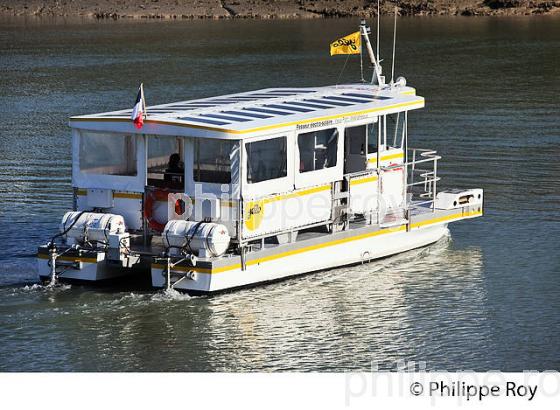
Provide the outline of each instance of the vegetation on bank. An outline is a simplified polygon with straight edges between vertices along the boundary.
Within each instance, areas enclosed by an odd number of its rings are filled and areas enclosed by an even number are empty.
[[[95,18],[162,18],[169,19],[192,18],[298,18],[349,17],[355,16],[370,17],[377,15],[377,0],[207,0],[21,0],[0,0],[0,14],[6,15],[45,16],[87,16]],[[381,0],[381,14],[393,14],[395,5],[400,15],[426,16],[443,15],[527,15],[560,13],[560,1],[527,0]]]

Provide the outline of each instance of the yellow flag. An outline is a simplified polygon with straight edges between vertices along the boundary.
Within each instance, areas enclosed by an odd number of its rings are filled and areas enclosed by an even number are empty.
[[[360,32],[355,32],[339,39],[330,44],[330,55],[347,54],[359,54],[361,46],[361,37]]]

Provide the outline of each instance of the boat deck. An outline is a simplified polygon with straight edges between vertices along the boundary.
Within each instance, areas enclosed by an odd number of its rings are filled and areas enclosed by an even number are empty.
[[[292,251],[298,252],[303,249],[315,246],[342,241],[350,241],[354,238],[366,235],[375,235],[387,232],[402,231],[431,224],[446,223],[450,221],[478,215],[470,214],[480,210],[471,208],[467,206],[462,209],[444,210],[433,210],[429,205],[420,205],[413,208],[410,222],[401,218],[390,224],[370,224],[362,219],[351,221],[348,229],[336,232],[329,232],[325,225],[300,231],[294,241],[285,243],[272,243],[273,237],[263,241],[257,241],[249,247],[247,254],[247,261]],[[197,266],[211,269],[234,263],[240,263],[240,255],[226,254],[220,257],[198,259]],[[154,237],[149,251],[154,256],[163,255],[164,248],[160,237]],[[134,247],[133,250],[145,250],[141,247]]]

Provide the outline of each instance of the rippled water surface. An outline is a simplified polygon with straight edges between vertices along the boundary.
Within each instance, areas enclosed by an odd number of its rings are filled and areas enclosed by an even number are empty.
[[[210,298],[133,289],[68,286],[51,290],[38,286],[33,256],[36,246],[55,232],[63,212],[71,207],[71,153],[67,118],[71,115],[130,108],[139,82],[144,81],[149,105],[267,87],[324,85],[337,82],[345,59],[328,57],[328,42],[355,29],[356,20],[283,21],[245,21],[119,22],[7,20],[0,23],[0,322],[0,370],[130,371],[135,370],[230,371],[323,371],[370,370],[372,363],[382,369],[394,369],[402,361],[425,362],[427,370],[560,369],[557,349],[560,338],[560,140],[559,94],[560,18],[448,18],[400,19],[397,69],[427,100],[427,108],[411,115],[410,146],[436,149],[444,156],[440,169],[444,187],[483,187],[486,191],[486,216],[451,225],[451,236],[431,246],[369,264],[334,270]],[[352,58],[339,81],[355,81],[359,74],[358,63]],[[390,66],[390,41],[381,47],[387,71]],[[391,32],[388,21],[382,28],[388,41]]]

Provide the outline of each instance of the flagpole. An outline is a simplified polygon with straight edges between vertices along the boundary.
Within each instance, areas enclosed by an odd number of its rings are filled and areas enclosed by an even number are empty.
[[[147,118],[147,113],[145,99],[143,85],[143,83],[142,82],[140,86],[141,90],[142,102],[143,107],[143,111],[145,119]]]
[[[363,71],[363,41],[361,41],[360,44],[360,64],[361,82],[364,83],[365,81]],[[365,24],[365,20],[362,20],[361,24]],[[363,36],[361,32],[361,36]]]

